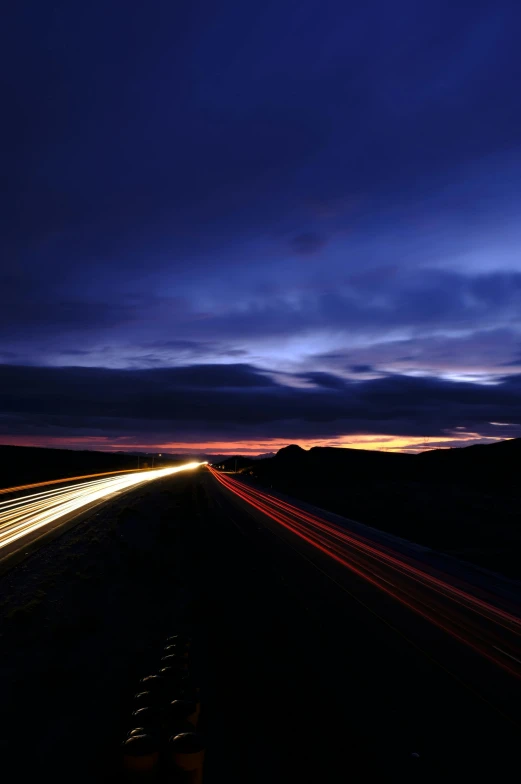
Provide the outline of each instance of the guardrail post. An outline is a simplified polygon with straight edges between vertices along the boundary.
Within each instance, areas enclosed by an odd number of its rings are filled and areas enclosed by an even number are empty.
[[[174,771],[188,784],[202,784],[204,757],[205,748],[201,736],[194,732],[184,732],[170,738],[168,745],[168,752],[170,763]]]
[[[123,743],[123,765],[127,773],[140,777],[144,776],[148,777],[154,775],[158,767],[159,761],[159,750],[157,742],[155,738],[146,734],[129,736]]]

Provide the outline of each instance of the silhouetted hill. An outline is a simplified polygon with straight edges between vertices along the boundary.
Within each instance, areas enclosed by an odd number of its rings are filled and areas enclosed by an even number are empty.
[[[493,454],[497,456],[498,454],[507,455],[517,455],[521,456],[521,438],[513,438],[506,440],[493,442],[489,444],[476,444],[465,447],[448,449],[438,449],[430,450],[420,453],[420,457],[447,455],[449,459],[467,459],[479,456],[479,459],[489,459]]]
[[[220,460],[217,464],[221,469],[228,471],[240,471],[251,467],[253,463],[253,459],[249,457],[245,457],[239,455]]]
[[[401,477],[412,474],[414,456],[409,455],[343,448],[323,447],[314,447],[309,450],[305,450],[295,444],[282,449],[271,459],[259,461],[254,467],[256,473],[276,474],[281,473],[289,480],[291,476],[296,480],[306,474],[312,483],[343,484],[347,476],[351,479],[384,472],[387,477]]]
[[[519,474],[519,466],[521,462],[521,438],[485,444],[473,445],[468,447],[443,450],[434,450],[422,453],[417,456],[418,470],[418,475],[426,480],[458,482],[470,485],[493,487],[507,486],[515,482]]]
[[[303,459],[309,453],[298,445],[292,444],[282,448],[274,456],[279,460],[290,460]]]
[[[274,458],[257,461],[246,468],[245,473],[264,486],[404,537],[457,555],[505,573],[521,576],[521,485],[519,478],[521,438],[492,444],[445,450],[435,450],[417,455],[337,448],[315,447],[307,451],[295,445],[280,450]]]
[[[436,483],[446,481],[474,484],[485,482],[489,485],[511,483],[518,474],[521,461],[521,438],[484,445],[476,445],[459,448],[427,451],[416,455],[369,450],[328,447],[314,447],[307,451],[294,444],[280,449],[273,459],[273,465],[291,472],[305,470],[323,475],[339,476],[345,471],[349,471],[351,476],[363,476],[368,472],[383,472],[389,478]],[[266,469],[270,461],[259,461],[265,463]]]
[[[90,451],[83,451],[0,445],[0,463],[2,467],[0,478],[0,487],[8,487],[23,484],[95,473],[134,469],[152,465],[152,456]],[[171,456],[154,457],[154,467],[160,467],[177,463],[176,458]]]

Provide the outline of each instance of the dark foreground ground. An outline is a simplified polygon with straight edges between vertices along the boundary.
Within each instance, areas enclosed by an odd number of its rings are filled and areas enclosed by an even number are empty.
[[[127,724],[138,679],[155,668],[164,637],[187,627],[195,634],[198,669],[206,705],[204,727],[208,737],[207,783],[285,782],[461,780],[462,762],[471,780],[476,777],[472,759],[456,761],[454,769],[439,770],[431,747],[423,754],[422,718],[432,712],[432,706],[418,694],[416,714],[411,715],[410,701],[400,701],[402,679],[420,685],[432,670],[434,679],[439,677],[432,662],[422,662],[399,641],[393,651],[381,649],[363,610],[332,593],[330,584],[315,571],[312,579],[304,564],[264,535],[251,521],[244,525],[217,493],[208,474],[200,471],[163,480],[107,505],[5,575],[0,586],[3,603],[0,609],[2,664],[2,764],[5,780],[32,781],[41,778],[78,782],[115,781],[117,749]],[[461,706],[460,698],[440,711],[439,722]],[[501,749],[497,748],[497,780],[503,782]],[[460,732],[466,731],[463,711]]]

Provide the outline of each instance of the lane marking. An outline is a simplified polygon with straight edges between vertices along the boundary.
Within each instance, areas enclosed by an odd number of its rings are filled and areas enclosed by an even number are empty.
[[[369,572],[378,580],[380,580],[395,588],[397,587],[395,584],[384,578],[378,574],[373,572]]]
[[[386,579],[380,576],[380,577],[376,578],[379,579],[393,587],[396,587],[395,584],[394,584]]]
[[[496,646],[493,646],[496,650],[515,661],[519,664],[521,664],[521,660],[512,655],[507,652]]]

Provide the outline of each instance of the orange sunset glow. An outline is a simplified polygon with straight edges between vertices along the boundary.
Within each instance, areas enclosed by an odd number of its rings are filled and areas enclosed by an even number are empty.
[[[367,434],[351,435],[320,439],[283,439],[279,438],[260,440],[175,442],[171,441],[157,442],[140,441],[130,438],[113,439],[99,436],[87,437],[40,437],[18,436],[0,437],[0,441],[11,445],[112,452],[161,452],[169,454],[186,455],[201,453],[225,456],[239,454],[255,456],[278,451],[293,442],[305,449],[316,447],[330,447],[371,450],[391,452],[417,453],[431,449],[444,449],[467,446],[478,443],[491,443],[505,439],[498,436],[483,436],[476,432],[459,431],[452,435],[431,437]]]

